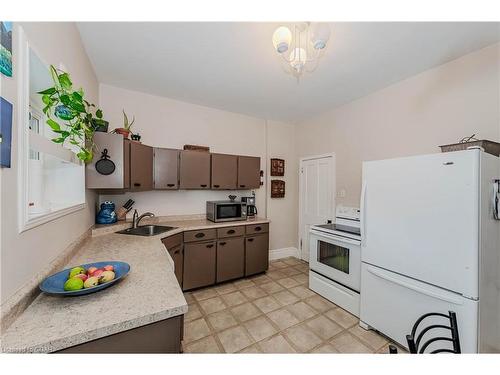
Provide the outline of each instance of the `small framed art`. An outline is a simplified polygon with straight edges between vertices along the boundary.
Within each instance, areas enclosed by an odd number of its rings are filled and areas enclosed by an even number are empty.
[[[270,175],[273,176],[284,176],[285,170],[285,160],[276,158],[271,158],[271,171]]]

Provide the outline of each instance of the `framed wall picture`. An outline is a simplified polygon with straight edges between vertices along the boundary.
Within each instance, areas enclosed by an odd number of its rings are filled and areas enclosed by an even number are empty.
[[[8,77],[12,77],[13,68],[12,65],[12,22],[0,21],[0,73]]]
[[[12,127],[12,113],[13,107],[11,103],[4,99],[5,98],[0,97],[0,166],[10,168],[11,164],[11,149]]]
[[[270,175],[273,176],[284,176],[285,170],[285,160],[276,158],[271,158],[271,171]]]
[[[285,196],[285,181],[281,180],[271,180],[271,198],[284,198]]]

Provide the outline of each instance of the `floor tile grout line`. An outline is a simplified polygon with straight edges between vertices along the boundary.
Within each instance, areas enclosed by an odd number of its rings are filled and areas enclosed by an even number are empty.
[[[271,261],[269,272],[229,284],[235,290],[223,293],[215,286],[199,290],[215,289],[215,296],[199,299],[193,295],[193,304],[196,304],[201,313],[201,317],[191,320],[204,319],[209,328],[210,334],[197,340],[192,341],[187,345],[191,345],[208,337],[213,336],[219,348],[225,352],[217,334],[236,327],[242,327],[243,331],[251,343],[237,352],[240,352],[252,346],[263,352],[263,348],[259,344],[276,336],[281,335],[290,346],[299,353],[303,352],[297,347],[287,335],[286,331],[301,325],[320,339],[321,343],[306,352],[311,352],[324,345],[332,345],[331,341],[340,335],[348,333],[354,340],[373,352],[378,352],[388,345],[387,342],[377,349],[368,342],[363,340],[351,331],[357,323],[345,328],[336,321],[326,315],[329,311],[341,308],[330,302],[334,306],[325,310],[314,307],[307,299],[316,296],[325,299],[316,293],[303,297],[295,293],[291,289],[301,286],[309,290],[308,280],[303,280],[309,271],[303,267],[308,263],[302,261],[298,264],[287,264],[285,259],[277,260],[285,265],[278,267],[274,267]],[[324,317],[341,328],[340,332],[327,339],[321,337],[306,324],[320,316]],[[260,340],[256,341],[250,333],[245,324],[249,322],[261,318],[266,319],[276,331],[274,334]],[[227,311],[237,323],[217,332],[208,319],[209,315]],[[299,322],[281,330],[274,321],[270,319],[269,314],[280,309],[284,309],[297,319]],[[260,314],[245,321],[241,320],[230,310],[249,302]],[[219,296],[225,308],[208,315],[198,302]],[[290,307],[303,301],[315,314],[301,321],[301,319]],[[255,305],[255,301],[268,297],[272,298],[280,307],[265,312]],[[222,296],[238,291],[241,293],[246,301],[235,305],[230,306]],[[282,304],[274,295],[287,290],[298,300],[291,303]],[[265,294],[258,297],[250,297],[241,291],[254,286]],[[280,286],[282,290],[270,293],[261,286],[273,282]],[[278,281],[286,278],[290,278],[296,281],[297,285],[289,286],[283,285]],[[286,270],[292,268],[300,273],[292,274]],[[254,281],[260,278],[264,280],[260,283]],[[299,276],[302,281],[294,279]],[[272,274],[274,270],[279,274]]]

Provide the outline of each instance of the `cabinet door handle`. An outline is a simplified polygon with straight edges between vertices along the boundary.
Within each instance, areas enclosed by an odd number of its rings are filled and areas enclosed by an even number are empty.
[[[176,185],[174,184],[170,184],[172,183],[166,185],[169,187],[173,187]]]
[[[254,240],[254,238],[248,238],[248,240],[247,238],[248,242],[253,242]]]
[[[222,246],[226,245],[226,242],[221,242],[218,244]]]
[[[201,232],[194,235],[196,236],[194,237],[198,238],[202,238],[206,235],[205,234]]]
[[[135,188],[136,187],[140,187],[142,185],[139,183],[134,183]]]
[[[228,230],[227,233],[228,234],[234,234],[235,232],[235,230],[231,229],[232,230]]]
[[[246,187],[246,185],[238,185],[242,188]]]
[[[180,250],[176,250],[175,252],[174,250],[174,254],[179,254],[180,252]]]
[[[211,248],[215,245],[211,244],[206,245],[207,248]]]
[[[221,186],[217,184],[212,185],[215,187],[213,188],[218,188]]]
[[[204,184],[199,185],[204,188],[204,187],[208,187],[206,186],[208,185]]]
[[[257,232],[261,231],[263,229],[259,226],[257,227],[256,227],[253,229]]]

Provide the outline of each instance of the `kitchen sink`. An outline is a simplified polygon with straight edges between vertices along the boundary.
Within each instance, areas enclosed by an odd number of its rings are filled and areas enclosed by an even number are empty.
[[[139,226],[135,228],[129,228],[124,230],[118,231],[115,233],[122,234],[134,235],[143,236],[152,236],[169,231],[175,229],[176,229],[176,227],[156,225],[146,225],[142,226]]]

